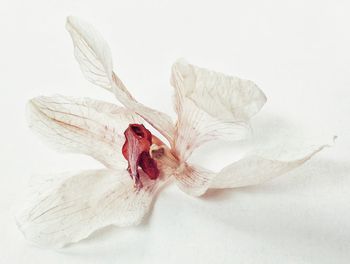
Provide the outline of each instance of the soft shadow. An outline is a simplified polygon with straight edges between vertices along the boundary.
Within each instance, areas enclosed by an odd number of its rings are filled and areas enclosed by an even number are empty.
[[[286,121],[286,119],[280,116],[273,114],[264,114],[266,115],[261,115],[257,118],[253,118],[251,121],[252,138],[253,138],[255,142],[267,143],[275,140],[277,135],[284,135],[289,132],[295,130],[295,124]]]

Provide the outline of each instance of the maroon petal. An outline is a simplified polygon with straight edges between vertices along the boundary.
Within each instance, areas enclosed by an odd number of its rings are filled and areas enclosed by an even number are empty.
[[[159,172],[156,161],[153,159],[151,157],[149,153],[150,152],[143,152],[140,157],[139,161],[139,165],[142,169],[149,177],[151,179],[157,179],[159,175]]]
[[[126,140],[122,148],[123,155],[128,162],[128,170],[130,175],[135,182],[135,186],[138,188],[142,188],[142,183],[138,171],[139,167],[148,175],[150,179],[155,179],[159,176],[159,172],[156,161],[152,159],[149,153],[150,147],[152,143],[152,135],[150,131],[145,128],[142,124],[130,124],[124,133]]]

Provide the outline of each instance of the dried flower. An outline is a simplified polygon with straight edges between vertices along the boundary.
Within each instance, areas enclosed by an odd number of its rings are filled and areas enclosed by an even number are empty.
[[[17,217],[18,226],[28,240],[43,246],[58,247],[84,239],[96,230],[108,225],[125,226],[138,224],[149,210],[151,202],[157,190],[169,179],[174,178],[180,189],[192,196],[200,196],[210,188],[232,188],[257,184],[283,174],[304,163],[325,146],[319,146],[296,158],[284,161],[268,157],[279,152],[251,154],[227,166],[217,173],[187,162],[194,150],[205,143],[216,139],[235,140],[244,139],[249,129],[248,123],[250,118],[258,112],[266,102],[266,96],[253,82],[199,68],[182,60],[177,61],[172,68],[171,84],[175,89],[175,107],[177,118],[175,124],[168,115],[150,108],[140,103],[132,96],[112,69],[112,58],[109,47],[100,35],[89,25],[74,17],[68,17],[66,26],[73,40],[75,56],[86,78],[93,83],[113,93],[125,107],[120,107],[109,103],[85,98],[79,99],[60,96],[34,98],[28,104],[30,126],[55,148],[63,151],[87,154],[104,164],[107,168],[103,170],[90,170],[56,176],[40,185],[20,211]],[[146,128],[152,126],[169,142],[164,143]]]

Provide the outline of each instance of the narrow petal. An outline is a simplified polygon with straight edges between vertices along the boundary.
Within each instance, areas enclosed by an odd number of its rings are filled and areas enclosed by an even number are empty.
[[[151,203],[158,186],[159,182],[149,181],[144,183],[144,188],[137,191],[125,170],[120,171],[102,170],[91,170],[78,173],[67,173],[63,175],[53,175],[51,179],[41,184],[36,190],[32,190],[31,194],[25,197],[26,204],[20,210],[17,215],[17,223],[26,238],[31,242],[44,247],[61,247],[81,240],[87,237],[93,232],[103,227],[111,225],[122,226],[138,225],[150,209]]]
[[[80,66],[83,73],[88,80],[95,84],[103,87],[107,89],[112,89],[111,84],[113,65],[110,48],[99,33],[91,28],[85,27],[83,22],[73,17],[67,17],[66,27],[72,38],[75,48],[74,50],[75,56]]]
[[[248,120],[259,111],[266,101],[266,98],[262,91],[251,81],[245,80],[200,68],[180,60],[175,63],[172,68],[172,73],[171,82],[175,89],[175,108],[178,114],[177,131],[175,141],[175,147],[182,160],[186,160],[195,148],[208,141],[221,138],[227,140],[239,140],[245,138],[249,130]]]
[[[309,146],[311,147],[287,152],[283,147],[266,151],[259,151],[259,154],[251,154],[223,168],[215,177],[211,183],[211,188],[233,188],[259,184],[284,174],[302,165],[316,154],[329,145],[323,145],[319,146]],[[283,158],[284,154],[288,154],[288,158]]]
[[[89,24],[75,17],[68,17],[67,20],[66,27],[72,38],[75,52],[75,56],[86,78],[93,83],[102,87],[112,92],[121,103],[128,108],[134,111],[141,116],[163,135],[170,143],[172,140],[175,128],[171,119],[168,115],[145,106],[135,100],[129,92],[123,83],[113,71],[113,67],[112,58],[109,46],[99,33]]]
[[[80,153],[89,155],[96,159],[109,168],[126,168],[126,164],[121,151],[125,138],[123,133],[130,123],[143,123],[142,119],[131,111],[102,101],[98,101],[85,98],[81,99],[58,96],[52,97],[38,97],[31,100],[28,105],[28,119],[31,128],[38,133],[52,146],[61,151]]]

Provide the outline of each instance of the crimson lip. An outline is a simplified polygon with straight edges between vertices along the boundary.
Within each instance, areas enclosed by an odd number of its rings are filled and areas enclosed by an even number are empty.
[[[125,130],[124,134],[126,139],[124,144],[122,148],[122,153],[124,157],[128,162],[128,167],[127,169],[131,177],[134,180],[136,189],[141,189],[143,186],[142,182],[140,178],[139,169],[141,169],[150,179],[154,180],[159,177],[159,170],[157,166],[157,162],[150,156],[149,151],[152,144],[152,133],[141,124],[129,124],[129,127]]]

